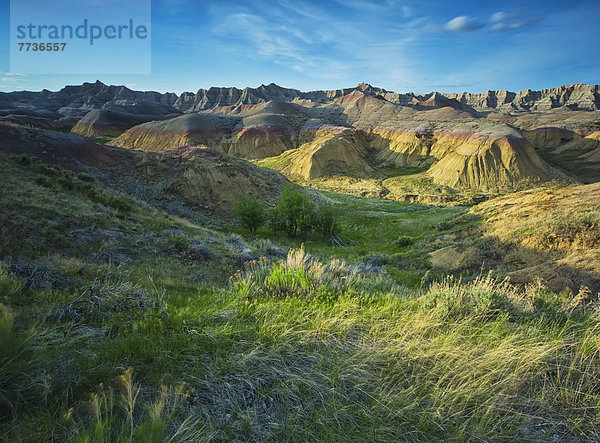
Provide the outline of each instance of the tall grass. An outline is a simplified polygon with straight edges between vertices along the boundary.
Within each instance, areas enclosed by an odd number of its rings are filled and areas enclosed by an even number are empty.
[[[78,408],[71,408],[62,417],[63,423],[67,426],[77,442],[143,441],[147,442],[174,441],[201,441],[205,435],[198,417],[194,416],[187,405],[189,394],[183,385],[174,387],[162,386],[157,394],[147,395],[143,401],[139,400],[141,387],[133,381],[133,371],[130,367],[117,379],[116,388],[100,385],[98,391],[90,395],[90,399]]]
[[[309,299],[317,298],[321,300],[333,299],[356,288],[361,279],[355,267],[351,267],[341,260],[335,259],[325,264],[308,254],[303,246],[298,249],[291,249],[285,259],[274,265],[265,260],[252,263],[243,271],[239,272],[231,279],[236,292],[246,298],[250,298],[263,296],[279,298],[298,297]]]

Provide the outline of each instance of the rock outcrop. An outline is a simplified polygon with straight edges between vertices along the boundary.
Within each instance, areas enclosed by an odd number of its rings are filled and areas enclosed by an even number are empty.
[[[33,115],[44,117],[60,118],[62,117],[81,118],[91,110],[100,109],[109,109],[113,106],[127,107],[133,114],[135,109],[143,109],[143,114],[149,114],[148,107],[156,110],[151,114],[169,114],[180,112],[172,106],[177,99],[177,95],[172,93],[161,93],[149,91],[134,91],[124,86],[108,86],[99,81],[94,83],[85,83],[79,86],[67,86],[60,90],[55,92],[44,90],[40,92],[32,92],[26,91],[6,93],[0,93],[0,115],[12,114]]]
[[[539,91],[525,90],[517,93],[506,91],[490,91],[480,94],[463,93],[457,94],[446,94],[450,98],[455,99],[461,103],[483,110],[496,109],[511,111],[545,111],[556,108],[565,107],[576,110],[600,110],[600,85],[574,84]]]
[[[186,145],[198,145],[210,147],[214,147],[226,142],[234,128],[241,122],[241,118],[237,117],[211,114],[187,114],[175,118],[163,121],[146,123],[133,127],[112,142],[116,146],[132,149],[147,151],[160,151]]]
[[[437,184],[457,188],[491,190],[528,182],[539,182],[562,177],[542,160],[519,131],[501,122],[483,119],[455,100],[435,95],[414,108],[407,108],[381,98],[355,90],[328,103],[305,106],[278,101],[261,104],[218,108],[228,114],[201,113],[189,114],[164,121],[146,123],[132,128],[112,142],[118,146],[149,151],[160,151],[189,144],[206,146],[221,152],[249,159],[269,159],[265,162],[291,178],[309,180],[338,175],[358,176],[366,174],[383,165],[424,168],[430,168],[427,173]]]
[[[453,188],[471,188],[485,191],[541,182],[566,177],[548,166],[539,156],[528,141],[516,130],[505,125],[491,125],[475,130],[472,124],[463,124],[454,126],[446,125],[435,127],[416,126],[412,129],[377,128],[367,131],[344,128],[323,128],[318,130],[315,139],[266,162],[287,176],[307,180],[336,175],[362,176],[378,167],[389,165],[426,169],[426,173],[435,183]]]
[[[274,84],[262,85],[257,88],[221,88],[199,89],[196,93],[186,92],[179,94],[148,91],[134,91],[124,86],[109,86],[97,81],[76,86],[68,86],[56,92],[45,90],[38,92],[23,91],[0,94],[0,115],[15,114],[57,118],[64,117],[81,118],[91,110],[104,109],[137,114],[156,115],[172,115],[209,110],[221,106],[236,106],[277,101],[304,103],[330,103],[339,98],[355,92],[375,97],[403,106],[440,106],[442,100],[452,104],[454,99],[465,109],[470,107],[481,110],[524,111],[541,111],[564,107],[569,109],[600,110],[600,94],[598,85],[573,84],[539,91],[526,90],[518,92],[494,91],[478,94],[464,92],[459,94],[445,94],[434,92],[427,94],[397,93],[363,83],[351,88],[321,91],[304,92],[294,89],[284,88]]]
[[[368,162],[365,136],[359,131],[342,127],[322,126],[315,130],[314,140],[303,144],[296,149],[285,152],[273,161],[280,164],[277,168],[287,176],[298,179],[308,180],[335,175],[361,175],[372,170]]]
[[[455,188],[468,188],[484,190],[497,189],[524,184],[533,184],[561,177],[557,172],[551,170],[522,135],[516,130],[506,127],[496,127],[489,131],[467,132],[457,131],[435,134],[436,142],[432,147],[431,154],[440,159],[433,164],[427,173],[436,183]]]
[[[261,159],[291,177],[309,180],[336,175],[366,175],[383,165],[427,169],[427,176],[440,186],[492,190],[529,182],[539,182],[566,177],[564,172],[585,182],[598,181],[598,133],[600,129],[600,111],[594,111],[598,106],[598,86],[573,85],[539,91],[489,91],[484,94],[399,94],[362,83],[353,88],[324,91],[303,92],[271,84],[253,88],[213,88],[180,95],[133,91],[125,87],[108,86],[98,82],[66,87],[55,93],[47,91],[0,94],[0,119],[15,123],[24,122],[52,129],[51,122],[67,122],[80,118],[71,131],[89,137],[117,137],[110,143],[121,148],[151,152],[163,152],[184,146],[196,146],[247,159]]]

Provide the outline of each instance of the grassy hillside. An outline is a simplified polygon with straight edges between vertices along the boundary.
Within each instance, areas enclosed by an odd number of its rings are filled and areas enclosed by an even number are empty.
[[[357,440],[595,440],[600,436],[598,313],[596,298],[584,288],[573,294],[552,292],[539,285],[516,286],[485,274],[476,279],[427,275],[428,252],[453,237],[487,226],[487,210],[468,213],[466,208],[441,208],[328,193],[322,195],[339,209],[344,233],[352,242],[347,248],[335,248],[309,237],[303,249],[296,241],[273,238],[265,231],[253,239],[208,230],[123,196],[90,180],[27,158],[0,156],[0,259],[0,434],[8,441],[33,440],[88,441]]]
[[[600,289],[600,185],[591,184],[581,186],[549,187],[515,193],[480,204],[469,211],[468,216],[481,221],[470,226],[455,227],[443,232],[446,236],[434,241],[439,249],[430,256],[430,262],[440,271],[471,272],[482,267],[503,272],[515,282],[526,283],[540,278],[545,285],[556,291],[569,290],[577,292],[580,287],[588,286],[595,295]]]

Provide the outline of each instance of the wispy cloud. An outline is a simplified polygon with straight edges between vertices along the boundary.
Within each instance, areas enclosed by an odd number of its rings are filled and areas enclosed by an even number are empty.
[[[353,9],[359,12],[385,12],[394,11],[399,15],[406,17],[412,16],[412,8],[404,2],[397,0],[372,1],[370,0],[334,0],[335,3],[347,8]]]
[[[241,40],[253,48],[254,53],[245,54],[251,58],[256,56],[275,60],[281,62],[285,61],[310,63],[303,54],[302,47],[314,43],[313,38],[297,29],[290,29],[280,24],[275,24],[261,16],[247,13],[233,13],[226,16],[222,23],[215,27],[214,31],[222,36]]]
[[[24,74],[20,73],[6,72],[0,71],[0,89],[13,90],[24,87],[27,84],[28,76]]]
[[[445,23],[441,24],[434,22],[429,22],[426,26],[426,31],[430,33],[467,33],[475,31],[484,30],[497,32],[500,31],[514,31],[534,24],[543,18],[539,16],[534,17],[528,16],[522,12],[515,11],[509,12],[503,11],[499,11],[494,13],[486,19],[463,15],[457,16]]]
[[[219,10],[220,20],[212,31],[221,38],[221,42],[230,51],[239,46],[238,53],[250,59],[265,60],[317,79],[329,79],[344,82],[352,77],[352,72],[361,71],[377,72],[377,76],[405,80],[413,75],[408,72],[411,64],[410,46],[418,37],[422,22],[419,18],[400,22],[396,19],[409,12],[392,2],[378,3],[361,0],[352,1],[345,6],[353,8],[372,8],[379,14],[387,9],[385,26],[381,26],[380,20],[375,21],[379,26],[359,15],[344,20],[332,15],[332,11],[314,5],[301,8],[295,3],[284,0],[275,4],[271,2],[263,8],[260,2],[252,12],[246,11]]]
[[[27,75],[22,73],[8,72],[0,71],[0,75],[12,77],[27,77]]]
[[[519,29],[541,20],[541,17],[526,17],[522,12],[510,12],[500,11],[491,15],[490,20],[492,31],[510,31]]]
[[[448,32],[454,32],[458,33],[471,32],[481,28],[485,25],[476,19],[465,15],[461,15],[463,16],[458,16],[447,22],[443,27],[444,30]]]

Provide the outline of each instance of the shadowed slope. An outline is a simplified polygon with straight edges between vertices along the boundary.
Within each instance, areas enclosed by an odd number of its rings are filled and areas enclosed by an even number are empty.
[[[280,192],[286,179],[275,171],[263,169],[243,160],[235,158],[208,148],[189,146],[171,149],[158,153],[147,153],[96,144],[76,135],[4,125],[0,124],[0,152],[36,156],[46,162],[59,165],[75,172],[86,172],[108,185],[121,190],[132,196],[167,209],[172,213],[183,214],[193,218],[205,214],[228,215],[241,195],[247,193],[258,196],[267,201],[273,201]]]

